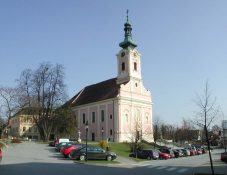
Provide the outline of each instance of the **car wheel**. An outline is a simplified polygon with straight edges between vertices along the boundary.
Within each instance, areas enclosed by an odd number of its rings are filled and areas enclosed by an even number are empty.
[[[106,159],[108,161],[112,161],[112,156],[108,155]]]
[[[151,157],[149,156],[148,155],[147,160],[151,160]]]
[[[85,155],[80,155],[80,158],[79,156],[80,161],[84,161],[85,159]]]
[[[69,159],[73,159],[70,153],[69,156],[68,154]]]

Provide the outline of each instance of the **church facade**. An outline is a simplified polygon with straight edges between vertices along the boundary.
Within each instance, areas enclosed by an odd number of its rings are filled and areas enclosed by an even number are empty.
[[[131,142],[137,139],[141,140],[142,139],[152,143],[153,141],[152,112],[152,102],[151,93],[144,87],[141,72],[141,54],[136,49],[137,45],[132,39],[132,33],[131,35],[132,28],[127,16],[127,20],[124,26],[125,35],[124,37],[124,41],[119,44],[121,48],[117,55],[117,77],[94,84],[85,87],[69,101],[69,103],[75,115],[81,139],[85,141],[86,135],[86,123],[88,126],[88,140],[94,141],[98,141],[102,139],[107,139],[114,142]]]

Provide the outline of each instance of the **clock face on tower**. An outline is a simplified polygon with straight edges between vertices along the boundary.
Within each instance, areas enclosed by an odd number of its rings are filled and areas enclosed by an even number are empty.
[[[135,58],[137,57],[137,53],[135,51],[134,54],[133,54]]]
[[[121,57],[124,57],[125,56],[125,52],[124,51],[121,53]]]

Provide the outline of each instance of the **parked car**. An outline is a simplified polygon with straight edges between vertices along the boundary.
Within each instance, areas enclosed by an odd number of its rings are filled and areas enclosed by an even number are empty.
[[[221,152],[221,159],[220,157],[221,161],[223,161],[227,163],[227,152],[223,152],[222,154]]]
[[[172,158],[176,157],[175,156],[174,152],[169,148],[160,148],[159,151],[165,153],[169,154],[171,157]]]
[[[69,158],[72,159],[76,159],[82,161],[86,159],[87,157],[87,160],[104,160],[111,161],[115,159],[116,159],[117,156],[116,153],[108,151],[106,151],[98,147],[91,146],[87,146],[87,156],[86,153],[86,146],[83,147],[79,149],[73,150],[72,150],[69,155]]]
[[[131,153],[129,156],[132,157],[136,157],[138,158],[150,160],[153,159],[155,160],[159,158],[159,152],[156,150],[149,149],[145,149],[143,150]]]
[[[55,146],[60,143],[63,142],[69,142],[69,139],[65,138],[58,138],[60,139],[56,139],[54,142],[54,146]]]
[[[175,158],[183,157],[184,156],[182,151],[179,149],[172,149],[173,153],[174,151]]]
[[[60,143],[55,146],[55,149],[58,153],[61,149],[61,148],[69,146],[74,144],[74,142],[62,142]]]
[[[55,141],[51,141],[50,143],[49,141],[49,146],[51,147],[55,147]]]
[[[159,153],[159,159],[166,159],[164,160],[169,159],[171,158],[171,155],[166,153],[164,153],[160,151],[158,151]]]
[[[203,154],[202,149],[198,148],[196,150],[196,154],[199,155]]]
[[[66,147],[61,148],[60,152],[62,153],[65,158],[67,158],[70,153],[72,150],[81,148],[85,146],[84,144],[72,144],[74,145],[70,145]]]
[[[190,151],[187,149],[181,149],[181,150],[183,154],[183,156],[190,156]]]
[[[190,151],[190,156],[192,156],[196,155],[196,150],[191,148],[187,149]]]
[[[205,147],[201,147],[202,153],[203,154],[205,154],[207,151]]]

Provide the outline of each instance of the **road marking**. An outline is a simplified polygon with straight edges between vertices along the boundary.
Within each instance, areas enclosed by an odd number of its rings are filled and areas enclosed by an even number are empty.
[[[183,173],[187,171],[189,170],[187,168],[183,168],[179,170],[176,172]]]
[[[174,167],[170,167],[172,168],[168,168],[167,171],[172,171],[178,168]]]
[[[149,166],[146,167],[151,169],[152,168],[157,168],[159,166],[151,165]]]
[[[167,167],[161,166],[159,167],[155,168],[160,170],[165,168]]]

